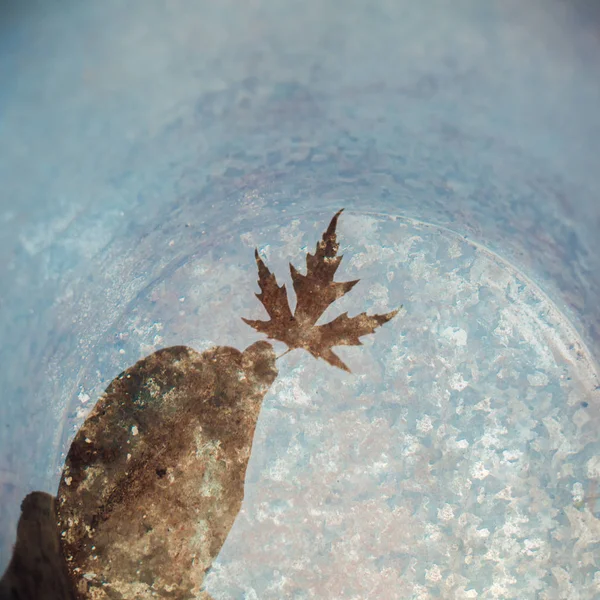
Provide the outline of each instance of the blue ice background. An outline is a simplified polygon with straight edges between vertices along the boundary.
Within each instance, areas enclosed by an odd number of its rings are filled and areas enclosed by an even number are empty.
[[[111,343],[117,317],[130,310],[136,296],[174,266],[210,246],[211,237],[244,230],[269,220],[284,222],[317,206],[402,214],[450,227],[499,253],[534,278],[568,315],[592,349],[600,345],[600,259],[598,235],[600,224],[600,6],[597,2],[438,0],[420,3],[403,0],[268,0],[207,2],[142,0],[91,2],[56,0],[21,2],[4,0],[0,5],[0,463],[3,527],[18,514],[18,499],[29,489],[55,490],[63,440],[55,435],[64,413],[53,404],[58,394],[76,396],[82,372],[92,365],[108,382],[118,371],[93,361],[99,345]],[[174,237],[181,242],[171,253],[163,248]],[[64,307],[70,305],[76,318],[67,324]],[[0,567],[7,558],[0,548]]]

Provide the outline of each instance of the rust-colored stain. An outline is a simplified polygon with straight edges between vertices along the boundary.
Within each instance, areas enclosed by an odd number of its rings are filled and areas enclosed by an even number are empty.
[[[262,400],[278,374],[272,345],[261,340],[242,352],[230,347],[217,347],[201,354],[184,346],[164,348],[136,363],[113,380],[77,434],[69,450],[58,491],[58,531],[53,502],[46,506],[44,526],[50,542],[47,560],[56,567],[56,587],[66,591],[60,595],[32,595],[19,585],[19,575],[28,576],[26,570],[15,569],[14,561],[2,582],[11,577],[16,600],[75,597],[97,600],[123,600],[149,598],[180,600],[209,597],[202,587],[205,574],[220,551],[240,509],[244,494],[244,480]],[[312,255],[308,253],[306,276],[289,265],[298,302],[292,315],[286,292],[256,253],[261,293],[257,295],[269,315],[270,321],[243,320],[269,337],[286,343],[290,350],[301,348],[339,368],[350,371],[331,348],[341,345],[360,345],[360,338],[396,316],[397,310],[381,315],[348,317],[346,312],[325,325],[315,325],[327,307],[352,289],[357,282],[333,282],[340,260],[335,232],[341,210],[333,218]],[[38,541],[20,531],[15,556]],[[22,522],[26,534],[29,511],[23,511]]]

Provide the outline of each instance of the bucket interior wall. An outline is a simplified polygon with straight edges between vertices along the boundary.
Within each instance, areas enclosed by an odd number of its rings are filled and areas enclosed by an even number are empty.
[[[202,321],[179,319],[179,329],[156,326],[180,313],[185,300],[182,271],[188,264],[226,260],[245,238],[265,247],[268,224],[273,234],[297,220],[310,249],[327,216],[343,207],[353,219],[398,217],[435,226],[495,254],[543,291],[575,329],[580,346],[593,363],[600,351],[600,175],[598,169],[600,122],[600,9],[592,2],[475,2],[339,1],[174,2],[108,0],[102,3],[30,2],[27,7],[5,6],[0,28],[0,340],[0,571],[8,562],[21,498],[31,489],[55,492],[68,443],[101,392],[117,374],[160,345],[240,345],[256,339],[239,327],[226,327],[227,301],[215,307],[224,325],[205,334]],[[195,270],[198,286],[219,279]],[[250,242],[244,246],[249,270],[254,268]]]

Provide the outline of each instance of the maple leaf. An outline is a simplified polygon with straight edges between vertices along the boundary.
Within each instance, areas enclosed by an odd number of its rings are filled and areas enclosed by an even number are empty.
[[[336,237],[336,225],[343,208],[335,214],[317,246],[314,254],[307,253],[306,264],[306,275],[301,274],[290,262],[290,271],[297,300],[294,314],[290,308],[285,284],[280,286],[255,249],[255,257],[258,268],[258,282],[261,292],[256,295],[265,308],[270,319],[266,321],[241,318],[244,322],[270,338],[286,343],[289,350],[303,348],[316,358],[322,358],[332,365],[349,372],[351,371],[332,350],[333,346],[350,345],[362,345],[360,337],[374,332],[376,328],[390,320],[398,313],[398,309],[385,314],[368,315],[364,312],[354,317],[349,317],[347,311],[324,325],[315,324],[332,303],[350,291],[360,281],[334,282],[334,276],[343,257],[336,254],[339,248]]]

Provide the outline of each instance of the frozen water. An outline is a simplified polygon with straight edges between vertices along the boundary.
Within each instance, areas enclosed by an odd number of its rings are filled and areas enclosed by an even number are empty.
[[[343,311],[387,311],[404,304],[401,314],[358,347],[339,350],[354,372],[350,376],[297,350],[279,360],[280,376],[265,401],[247,474],[246,503],[206,583],[214,598],[566,598],[596,598],[600,592],[600,506],[595,503],[600,466],[598,379],[592,361],[568,323],[535,285],[491,253],[446,230],[392,217],[344,213],[339,230],[344,258],[338,280],[361,278],[360,285],[326,312],[324,321]],[[331,215],[325,214],[249,232],[234,249],[214,249],[214,255],[186,264],[154,301],[171,303],[177,295],[183,310],[161,325],[163,331],[189,330],[206,333],[192,342],[197,346],[255,339],[237,317],[262,317],[262,308],[246,290],[255,289],[255,270],[249,258],[255,244],[282,281],[287,281],[287,261],[300,266]],[[148,345],[155,343],[153,326],[145,325]],[[217,308],[222,320],[210,322]]]
[[[257,337],[237,317],[262,313],[248,289],[256,283],[250,251],[255,242],[281,273],[288,257],[301,261],[300,243],[311,245],[338,206],[402,213],[467,233],[535,277],[597,355],[600,327],[599,185],[597,168],[599,119],[598,2],[436,0],[435,7],[406,0],[373,2],[252,0],[214,3],[106,0],[101,3],[15,3],[0,23],[0,124],[3,142],[0,163],[5,201],[0,212],[0,359],[0,571],[9,559],[21,497],[33,488],[55,492],[61,465],[60,454],[105,386],[122,370],[159,346],[187,343],[199,349],[215,344],[247,345]],[[594,597],[596,576],[594,482],[600,475],[600,461],[593,437],[598,409],[589,354],[539,290],[492,255],[445,231],[371,216],[372,232],[357,212],[345,215],[341,227],[348,254],[341,271],[363,281],[342,304],[352,310],[404,303],[406,312],[360,348],[341,350],[355,371],[349,378],[294,351],[280,361],[282,378],[266,403],[259,430],[245,510],[210,582],[217,596],[282,597],[290,580],[310,594],[326,581],[325,566],[343,583],[359,576],[372,596],[433,595],[482,598],[490,582],[510,577],[512,559],[544,572],[538,597]],[[411,481],[409,448],[438,449],[444,439],[457,438],[448,472],[431,472],[441,491],[421,494],[429,499],[426,518],[417,492],[404,491],[388,500],[427,526],[443,523],[442,538],[424,547],[421,534],[403,526],[406,553],[384,560],[361,539],[355,541],[358,568],[349,573],[342,551],[317,538],[320,517],[306,513],[312,528],[304,538],[290,511],[302,511],[302,502],[276,504],[270,468],[285,480],[290,443],[299,430],[298,446],[306,449],[294,469],[311,510],[318,510],[318,487],[328,476],[320,452],[331,452],[345,469],[397,469],[398,484]],[[459,539],[454,525],[463,513],[476,515],[490,534],[481,548],[498,547],[499,528],[517,502],[498,499],[496,527],[484,523],[492,512],[478,493],[524,460],[541,483],[530,486],[539,517],[518,525],[525,532],[541,519],[552,556],[544,564],[534,536],[523,538],[522,549],[496,564],[474,549],[471,565],[439,559],[444,539]],[[351,438],[367,420],[377,449],[377,409],[394,433],[385,457],[330,447],[343,432],[327,419],[348,417]],[[290,526],[290,550],[274,573],[277,554],[252,559],[245,531],[263,543],[274,514]],[[455,470],[473,482],[474,508],[466,509],[444,485]],[[536,579],[522,576],[518,584],[500,583],[488,593],[501,597],[502,584],[519,599]],[[345,503],[328,524],[348,544],[342,525],[353,514]],[[487,430],[527,409],[531,415],[503,434]],[[363,485],[374,502],[381,500],[374,478]],[[529,432],[533,437],[516,448],[503,445]],[[303,543],[308,558],[287,567]],[[265,515],[262,539],[253,528],[257,515]],[[363,414],[341,409],[362,398]],[[447,591],[448,572],[456,573],[455,591]],[[525,498],[523,488],[513,486],[510,498]],[[494,466],[482,449],[507,465]],[[395,416],[400,399],[407,417]],[[324,209],[302,215],[303,207]]]
[[[326,311],[323,322],[342,312],[385,312],[403,305],[401,313],[358,347],[338,349],[354,372],[349,375],[296,350],[279,359],[280,375],[264,402],[250,463],[243,509],[206,583],[213,598],[492,598],[591,599],[600,595],[600,491],[599,391],[594,362],[573,329],[536,285],[486,249],[445,229],[397,217],[346,211],[337,227],[343,258],[337,280],[361,279],[360,284]],[[68,290],[56,300],[56,322],[84,330],[77,352],[62,359],[62,370],[71,363],[77,368],[73,381],[53,403],[54,420],[65,427],[53,434],[55,447],[64,449],[108,382],[125,367],[162,346],[186,344],[200,350],[219,344],[244,348],[260,337],[239,318],[263,318],[263,309],[252,293],[257,290],[254,246],[290,291],[288,261],[300,268],[333,214],[330,210],[276,218],[243,230],[236,224],[197,244],[197,254],[189,254],[189,242],[175,236],[166,240],[164,253],[158,252],[158,276],[141,288],[116,249],[107,259],[102,278],[77,292],[76,303]],[[114,276],[112,288],[120,291],[104,321],[87,319],[95,291]],[[23,435],[14,445],[14,452],[25,452],[30,439]],[[181,242],[185,246],[181,261],[170,258]]]

